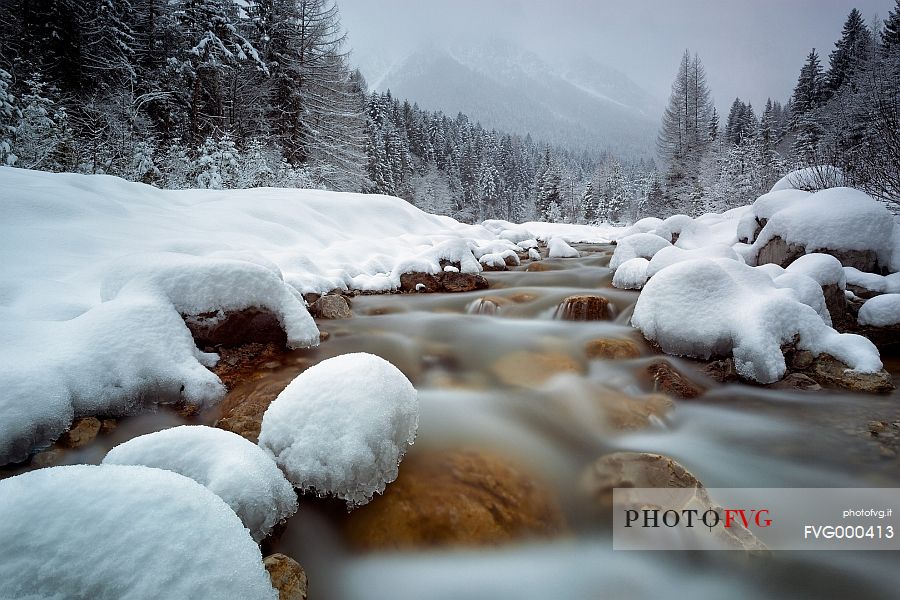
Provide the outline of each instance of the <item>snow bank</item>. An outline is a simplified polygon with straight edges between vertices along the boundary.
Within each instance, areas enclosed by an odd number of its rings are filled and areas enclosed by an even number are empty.
[[[399,464],[408,446],[413,443],[418,424],[418,403],[416,390],[403,374],[387,361],[371,354],[355,353],[329,359],[309,369],[293,380],[268,408],[263,418],[259,444],[269,454],[297,488],[335,495],[354,505],[365,504],[397,477]]]
[[[25,458],[30,451],[47,445],[66,429],[74,416],[97,413],[126,414],[151,404],[177,402],[206,406],[220,400],[225,388],[204,366],[213,365],[218,357],[198,352],[180,315],[259,307],[275,313],[293,346],[316,345],[319,335],[298,294],[350,287],[371,290],[399,288],[400,275],[408,269],[440,273],[443,261],[457,262],[464,273],[481,271],[476,251],[498,241],[501,254],[518,246],[485,228],[427,214],[400,199],[383,196],[282,189],[165,191],[112,177],[48,173],[0,167],[0,262],[0,389],[0,464]]]
[[[891,326],[900,324],[900,294],[895,293],[877,296],[866,301],[859,311],[858,319],[859,325],[867,325],[881,327]]]
[[[94,466],[80,465],[41,469],[0,481],[0,547],[4,548],[0,571],[4,598],[90,598],[96,600],[136,598],[278,599],[278,594],[272,587],[258,548],[232,510],[219,497],[190,479],[168,471],[135,466]]]
[[[839,168],[828,165],[821,166],[809,167],[793,171],[776,182],[771,189],[772,192],[791,189],[814,191],[834,187],[844,186],[844,174]]]
[[[502,220],[486,220],[481,225],[486,229],[502,238],[504,231],[513,231],[517,232],[526,231],[530,234],[530,237],[547,242],[552,238],[557,237],[569,243],[607,243],[618,235],[624,229],[609,224],[591,225],[539,222],[528,222],[521,224],[516,224]]]
[[[618,266],[613,276],[612,285],[617,288],[624,289],[641,289],[647,281],[647,270],[650,262],[645,258],[641,257],[637,257],[626,261]]]
[[[549,258],[578,258],[579,254],[577,250],[568,245],[563,239],[556,237],[549,239],[548,246],[549,252],[548,254]]]
[[[659,251],[664,248],[671,246],[670,242],[662,237],[652,233],[636,233],[617,240],[617,244],[609,264],[609,268],[616,269],[624,263],[638,257],[649,260]]]
[[[197,481],[221,498],[232,508],[257,542],[265,538],[276,524],[297,511],[297,498],[293,488],[268,455],[258,446],[238,435],[220,429],[203,426],[181,426],[137,437],[115,447],[104,457],[103,464],[140,465],[173,471]]]
[[[834,251],[842,250],[875,251],[880,265],[887,266],[891,264],[894,242],[895,223],[890,213],[884,206],[865,193],[856,189],[840,187],[827,189],[782,203],[771,214],[752,246],[757,252],[775,237],[779,237],[788,243],[802,246],[807,254],[826,249]],[[775,192],[783,195],[787,192]],[[763,196],[757,202],[767,198]]]
[[[870,341],[860,336],[838,333],[826,325],[818,312],[800,300],[798,292],[791,288],[779,288],[767,272],[758,270],[731,259],[696,259],[672,265],[660,271],[647,282],[635,306],[632,322],[647,338],[656,342],[666,353],[703,358],[733,355],[737,370],[742,376],[763,383],[773,382],[783,377],[786,367],[780,346],[797,338],[797,346],[817,354],[827,352],[860,372],[877,372],[882,367],[877,350]]]

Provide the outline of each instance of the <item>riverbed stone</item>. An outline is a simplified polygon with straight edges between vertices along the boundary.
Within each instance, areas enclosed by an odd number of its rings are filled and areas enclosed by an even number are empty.
[[[275,553],[264,558],[263,563],[269,574],[273,587],[279,592],[279,600],[307,600],[308,594],[308,583],[307,576],[301,565],[291,558],[281,553]]]
[[[253,307],[237,311],[215,311],[193,315],[184,315],[184,320],[198,347],[202,348],[235,347],[250,343],[274,343],[282,347],[286,346],[287,338],[276,315],[270,311],[260,308]]]
[[[65,448],[77,448],[85,446],[94,440],[101,430],[102,424],[98,418],[92,416],[76,419],[73,423],[69,431],[63,433],[57,441],[58,445]]]
[[[813,249],[808,252],[804,246],[793,243],[789,243],[779,236],[775,236],[758,250],[756,263],[759,265],[771,263],[786,267],[799,257],[812,252],[832,255],[838,259],[844,267],[853,267],[865,272],[879,272],[878,256],[874,250],[848,250],[844,249],[836,250],[827,248]]]
[[[850,391],[868,393],[889,393],[895,389],[891,375],[884,368],[876,373],[863,373],[850,370],[848,366],[831,356],[823,353],[817,357],[814,364],[807,372],[809,376],[823,386],[845,389]]]
[[[531,272],[541,272],[550,271],[551,269],[549,266],[542,262],[532,262],[526,267],[526,271]]]
[[[442,272],[439,278],[443,292],[454,293],[469,292],[489,288],[489,283],[483,276],[471,273],[449,272]]]
[[[586,321],[609,320],[612,316],[608,299],[604,297],[595,295],[576,295],[565,298],[558,306],[555,314],[556,318],[573,321]]]
[[[410,293],[414,292],[425,293],[432,293],[441,291],[441,285],[439,279],[434,275],[422,272],[401,273],[400,280],[400,287],[401,291]]]
[[[487,296],[472,302],[467,309],[469,313],[473,314],[492,315],[499,314],[504,306],[510,305],[511,301],[505,298],[496,296]]]
[[[554,492],[521,466],[500,455],[475,449],[417,451],[408,455],[401,466],[398,478],[368,504],[353,511],[344,524],[348,541],[355,549],[370,550],[492,546],[524,539],[554,537],[566,531],[565,522]]]
[[[650,364],[646,369],[653,381],[655,389],[679,399],[691,399],[696,398],[706,392],[706,387],[692,381],[686,376],[681,373],[666,360],[658,360]]]
[[[510,296],[509,298],[512,302],[519,303],[528,303],[534,301],[539,297],[537,295],[529,292],[519,292]]]
[[[586,343],[584,347],[585,354],[589,359],[620,360],[636,358],[640,357],[640,350],[637,344],[632,340],[612,338],[605,338],[592,340]]]
[[[508,385],[524,387],[538,387],[554,376],[567,373],[582,374],[586,371],[585,366],[568,354],[557,352],[518,351],[505,355],[492,364],[491,371],[501,382]]]
[[[312,304],[310,311],[313,316],[322,319],[329,319],[329,320],[350,318],[353,316],[348,302],[343,296],[330,294],[321,297]]]
[[[818,391],[822,389],[820,385],[812,378],[802,373],[790,373],[782,379],[767,386],[772,389],[808,391]]]

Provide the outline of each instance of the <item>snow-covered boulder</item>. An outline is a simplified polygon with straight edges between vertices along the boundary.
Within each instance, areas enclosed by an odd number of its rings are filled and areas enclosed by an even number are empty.
[[[0,564],[3,598],[89,598],[99,600],[159,598],[252,599],[278,600],[278,593],[273,589],[259,549],[231,508],[220,498],[191,479],[169,471],[139,466],[94,466],[81,465],[41,469],[0,481],[0,545],[4,557]]]
[[[268,408],[263,418],[259,444],[274,460],[296,487],[342,498],[352,505],[365,504],[397,477],[399,464],[409,445],[413,443],[418,425],[418,402],[416,390],[402,372],[388,362],[372,354],[354,353],[331,358],[307,370],[293,380]]]
[[[761,196],[750,206],[749,210],[745,211],[738,220],[737,227],[737,236],[740,241],[752,244],[756,239],[763,226],[774,213],[796,201],[807,197],[811,194],[806,191],[787,188],[778,190],[773,190]]]
[[[501,239],[507,240],[515,244],[519,244],[522,242],[533,239],[534,236],[527,230],[523,229],[504,229],[497,235]]]
[[[842,290],[845,289],[847,281],[845,272],[839,260],[829,254],[813,253],[799,257],[786,268],[786,272],[808,276],[824,287],[831,285],[835,286]]]
[[[613,276],[612,285],[617,288],[624,289],[641,289],[647,281],[647,272],[649,261],[645,258],[641,257],[637,257],[626,261],[618,266]]]
[[[781,345],[796,342],[797,348],[817,354],[828,353],[855,370],[866,373],[878,372],[882,367],[877,349],[869,340],[857,335],[839,334],[826,324],[816,310],[803,303],[794,289],[779,287],[767,273],[734,260],[720,258],[691,260],[672,265],[660,271],[647,282],[635,306],[632,324],[667,353],[703,358],[733,355],[738,373],[744,377],[763,383],[772,383],[785,375],[786,367]]]
[[[113,448],[103,460],[103,464],[140,465],[173,471],[197,481],[224,500],[240,518],[257,542],[265,538],[276,524],[297,511],[297,500],[295,490],[264,450],[239,435],[220,429],[203,426],[181,426],[137,437]]]
[[[830,254],[837,257],[844,266],[853,266],[861,270],[873,272],[891,265],[894,248],[895,223],[890,213],[884,206],[862,191],[841,187],[827,189],[780,204],[770,215],[753,243],[757,264],[772,262],[785,267],[801,255],[817,252]],[[775,193],[799,194],[795,191]]]
[[[579,258],[579,252],[573,248],[565,241],[561,238],[557,237],[553,237],[548,242],[549,258]]]
[[[846,284],[867,292],[879,294],[886,293],[900,293],[900,273],[894,273],[884,276],[873,273],[864,272],[852,267],[844,267],[844,272],[846,279]]]
[[[658,251],[671,245],[669,241],[653,233],[637,233],[619,239],[613,254],[610,260],[609,267],[613,269],[618,269],[620,265],[635,258],[651,259]]]
[[[859,311],[858,319],[859,325],[879,327],[888,327],[896,325],[900,325],[900,294],[895,293],[891,294],[886,294],[877,296],[866,301]]]
[[[810,191],[816,191],[828,188],[844,186],[844,174],[839,168],[829,165],[820,165],[822,166],[808,167],[790,172],[775,183],[771,189],[772,192],[791,189]]]
[[[696,227],[694,219],[689,216],[681,214],[677,214],[664,219],[661,225],[654,230],[655,234],[666,239],[674,244],[678,241],[682,234],[690,231]]]
[[[728,259],[743,263],[743,259],[735,250],[728,246],[716,244],[690,250],[686,250],[676,246],[671,246],[663,248],[653,256],[649,263],[646,274],[649,279],[662,270],[676,263],[702,258],[721,258]]]

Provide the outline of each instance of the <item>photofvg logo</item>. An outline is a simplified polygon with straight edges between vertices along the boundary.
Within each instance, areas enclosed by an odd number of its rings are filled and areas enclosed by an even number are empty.
[[[825,489],[707,488],[616,488],[613,497],[614,550],[737,550],[754,551],[775,550],[900,550],[900,539],[895,537],[894,508],[900,504],[900,490],[891,488]]]

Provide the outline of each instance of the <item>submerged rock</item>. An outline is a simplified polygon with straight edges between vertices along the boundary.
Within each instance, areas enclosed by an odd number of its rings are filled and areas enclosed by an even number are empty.
[[[503,306],[509,305],[511,301],[501,297],[491,296],[487,296],[474,301],[467,306],[467,312],[471,314],[494,315],[500,313]]]
[[[556,536],[565,530],[565,523],[556,498],[551,489],[505,458],[477,450],[444,450],[410,455],[405,461],[396,481],[367,505],[355,510],[346,521],[345,532],[352,547],[365,550],[471,546],[487,546],[511,542],[522,538]]]
[[[685,399],[692,399],[698,397],[707,391],[705,387],[692,381],[679,372],[667,361],[660,360],[652,363],[646,368],[647,372],[654,381],[654,388],[676,398]]]
[[[588,359],[618,360],[636,358],[640,357],[640,350],[638,346],[635,342],[625,339],[606,338],[588,341],[583,348]]]
[[[576,295],[564,299],[559,305],[554,316],[559,319],[575,321],[585,321],[608,320],[612,317],[608,299],[601,296],[589,295]]]
[[[64,448],[78,448],[86,445],[93,441],[101,431],[102,423],[97,417],[86,417],[84,418],[76,419],[69,430],[61,435],[57,442],[58,445]]]
[[[891,375],[884,369],[875,373],[866,373],[850,370],[848,366],[827,354],[822,354],[816,358],[815,362],[807,373],[813,379],[824,386],[845,389],[851,391],[869,393],[889,393],[895,389]]]
[[[277,589],[279,596],[279,600],[307,600],[308,594],[308,583],[307,576],[301,565],[291,558],[281,553],[275,553],[264,558],[263,563],[270,576],[273,588]]]
[[[492,373],[504,384],[523,387],[538,387],[554,376],[565,373],[574,373],[581,374],[585,372],[585,366],[567,354],[556,352],[519,351],[505,355],[495,362],[491,367]]]

